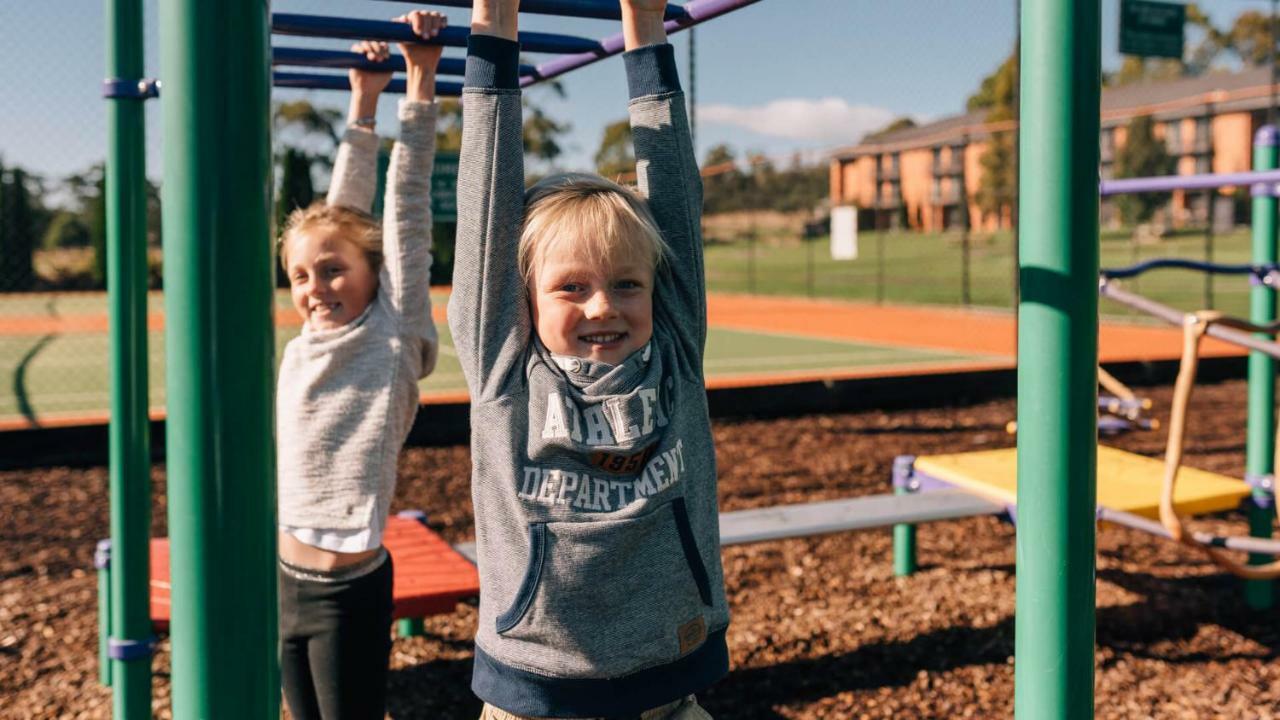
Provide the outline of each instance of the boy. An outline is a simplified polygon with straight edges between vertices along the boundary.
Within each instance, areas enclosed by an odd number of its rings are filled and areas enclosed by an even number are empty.
[[[728,672],[725,632],[728,622],[719,548],[715,461],[701,372],[706,322],[700,227],[701,188],[674,62],[662,22],[665,0],[622,0],[623,23],[640,196],[596,176],[562,174],[524,191],[515,0],[476,0],[468,51],[454,289],[448,312],[455,346],[471,391],[473,488],[482,594],[472,689],[486,704],[484,718],[539,717],[707,718],[692,696]]]

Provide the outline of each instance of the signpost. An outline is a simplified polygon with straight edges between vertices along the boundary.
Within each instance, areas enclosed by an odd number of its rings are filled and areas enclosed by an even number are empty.
[[[436,153],[432,178],[431,196],[433,220],[437,222],[456,222],[457,218],[456,197],[456,189],[459,157],[457,153]]]
[[[1131,55],[1179,59],[1183,57],[1186,8],[1183,4],[1148,0],[1121,0],[1120,11],[1120,53]]]

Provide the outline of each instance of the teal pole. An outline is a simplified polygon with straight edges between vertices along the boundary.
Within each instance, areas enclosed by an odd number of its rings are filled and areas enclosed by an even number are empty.
[[[1275,361],[1263,353],[1251,351],[1248,358],[1248,398],[1246,464],[1246,476],[1257,481],[1274,473],[1275,431]],[[1270,264],[1277,262],[1277,200],[1269,194],[1255,194],[1252,200],[1252,263]],[[1271,537],[1274,493],[1255,484],[1248,511],[1251,536]],[[1267,125],[1258,130],[1254,139],[1253,165],[1255,170],[1271,170],[1277,167],[1278,132],[1275,126]],[[1274,289],[1255,283],[1250,292],[1250,319],[1257,324],[1267,324],[1276,320],[1276,302]],[[1273,581],[1246,581],[1245,588],[1246,603],[1253,609],[1269,609],[1274,605]],[[1271,560],[1266,556],[1250,555],[1250,564],[1261,564]],[[1264,334],[1258,334],[1261,338],[1272,339]]]
[[[113,688],[113,717],[120,719],[151,718],[151,623],[149,615],[149,540],[151,516],[150,455],[149,451],[145,162],[145,100],[137,97],[108,98],[108,153],[105,172],[109,333],[109,378],[111,410],[109,424],[109,490],[111,538],[108,579],[110,593],[108,651],[111,666],[106,676]],[[136,82],[144,78],[142,0],[107,0],[107,78]]]
[[[1098,210],[1100,55],[1100,0],[1022,1],[1020,93],[1019,275],[1021,292],[1018,323],[1018,449],[1015,716],[1023,720],[1077,720],[1093,717],[1096,448],[1097,280],[1099,271]]]
[[[259,0],[162,0],[160,7],[165,155],[163,220],[165,261],[168,517],[171,538],[172,662],[173,716],[179,718],[278,719],[280,694],[277,655],[277,629],[273,399],[273,265],[270,226],[272,193],[269,118],[268,4]]]
[[[918,569],[916,536],[918,531],[914,524],[900,523],[893,526],[893,552],[895,577],[903,577],[911,575]],[[894,495],[905,495],[914,493],[919,489],[912,478],[915,456],[900,456],[895,459],[892,474]]]
[[[109,539],[99,540],[95,554],[95,565],[97,569],[98,597],[98,648],[100,685],[111,687],[111,661],[109,651],[111,600],[110,565],[109,559],[111,542]]]

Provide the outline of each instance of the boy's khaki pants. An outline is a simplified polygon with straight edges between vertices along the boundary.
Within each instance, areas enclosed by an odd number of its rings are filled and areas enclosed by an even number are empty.
[[[712,716],[699,706],[695,696],[691,695],[685,698],[666,705],[648,710],[635,717],[639,720],[713,720]],[[543,720],[512,714],[485,703],[479,720]],[[606,720],[602,718],[584,719],[585,720]]]

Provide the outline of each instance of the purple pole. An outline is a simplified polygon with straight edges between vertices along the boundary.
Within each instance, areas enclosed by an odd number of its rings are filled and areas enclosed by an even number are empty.
[[[1210,174],[1164,176],[1143,178],[1130,178],[1100,181],[1099,186],[1100,194],[1104,196],[1133,193],[1181,190],[1207,189],[1236,186],[1250,186],[1254,195],[1277,195],[1280,184],[1280,170],[1269,171]]]
[[[273,34],[399,42],[424,42],[406,23],[326,16],[285,13],[273,13],[271,17],[271,30]],[[599,44],[590,39],[559,34],[533,32],[520,32],[519,37],[521,48],[529,52],[548,53],[589,53],[599,50]],[[466,46],[470,31],[465,28],[445,27],[429,44],[460,47]]]
[[[528,86],[540,81],[549,79],[619,53],[624,49],[624,40],[621,32],[600,40],[600,50],[559,56],[538,65],[534,76],[525,76],[521,78],[521,87]],[[668,33],[674,33],[693,26],[754,3],[760,0],[693,0],[683,6],[683,16],[665,21],[665,26]]]

